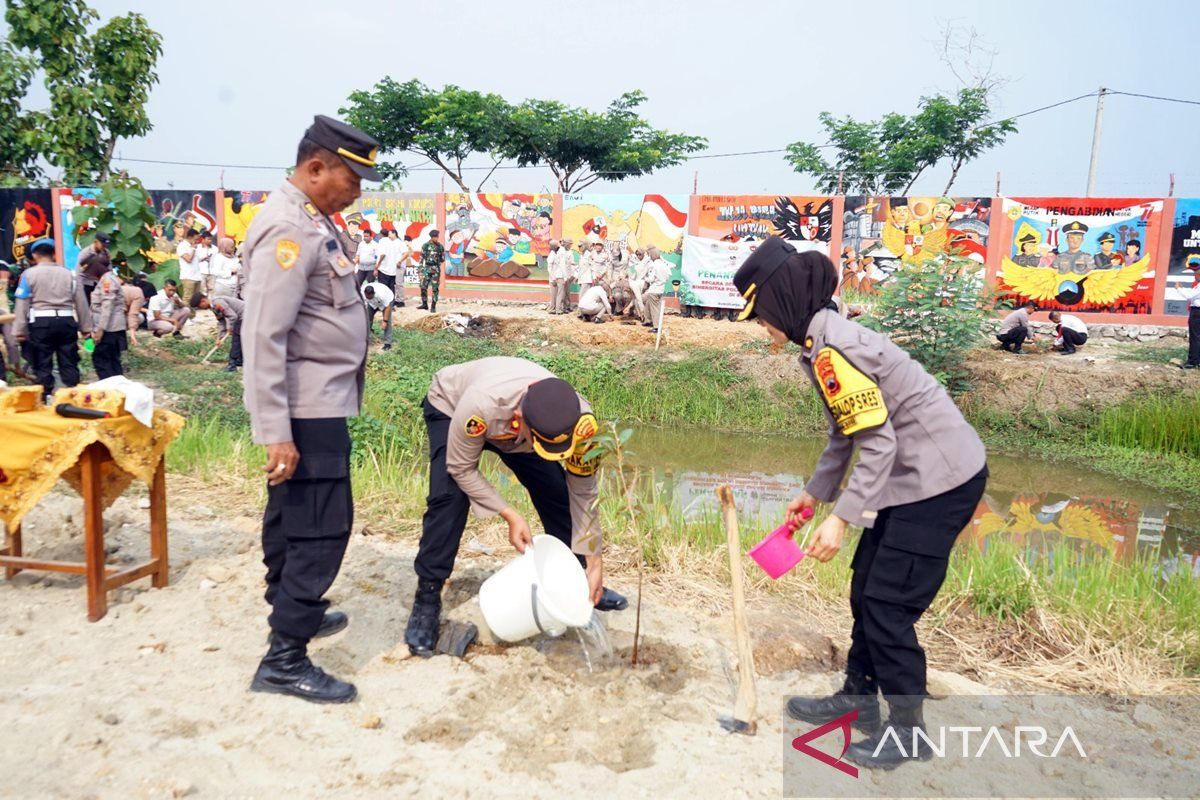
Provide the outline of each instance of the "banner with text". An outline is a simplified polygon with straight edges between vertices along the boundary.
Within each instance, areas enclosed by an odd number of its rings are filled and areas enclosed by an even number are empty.
[[[758,245],[758,241],[742,241],[736,242],[690,236],[684,238],[681,284],[678,295],[682,304],[715,308],[740,309],[744,307],[744,302],[733,284],[732,279],[737,270]]]

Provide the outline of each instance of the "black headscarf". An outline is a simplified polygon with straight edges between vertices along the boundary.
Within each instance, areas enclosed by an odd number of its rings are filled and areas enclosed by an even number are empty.
[[[808,328],[814,315],[824,308],[837,309],[831,299],[837,286],[837,271],[828,257],[816,251],[796,252],[790,245],[776,237],[771,237],[752,254],[738,271],[733,282],[743,291],[752,283],[758,283],[753,299],[754,303],[750,318],[760,316],[773,327],[783,331],[792,342],[803,345]],[[771,263],[782,257],[784,262],[776,269],[770,271]]]

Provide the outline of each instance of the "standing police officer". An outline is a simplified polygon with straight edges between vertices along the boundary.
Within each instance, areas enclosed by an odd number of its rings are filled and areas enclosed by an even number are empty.
[[[262,533],[271,634],[270,646],[253,679],[250,690],[294,695],[315,702],[347,702],[356,698],[355,686],[332,677],[308,660],[307,647],[309,640],[341,630],[349,622],[342,612],[326,613],[330,603],[322,598],[338,574],[353,523],[348,418],[360,412],[366,354],[366,316],[356,288],[353,260],[343,249],[330,216],[346,208],[361,195],[360,180],[381,180],[373,165],[379,143],[357,129],[326,116],[317,116],[299,144],[294,174],[269,198],[250,226],[242,249],[247,281],[243,333],[245,352],[245,403],[250,415],[253,440],[267,448],[268,498]]]
[[[733,280],[747,303],[741,318],[757,317],[778,345],[790,341],[803,347],[800,363],[823,401],[830,438],[803,493],[788,506],[793,520],[820,501],[835,503],[829,516],[814,532],[807,555],[826,563],[840,550],[848,524],[864,528],[853,559],[850,600],[853,622],[844,687],[830,698],[792,698],[787,706],[788,715],[813,723],[829,722],[851,711],[859,712],[855,725],[874,735],[849,747],[845,757],[860,766],[890,768],[909,760],[930,758],[930,750],[896,747],[896,741],[912,743],[915,728],[924,728],[922,706],[926,691],[926,659],[913,627],[942,587],[953,542],[971,519],[982,496],[988,474],[984,445],[939,383],[885,336],[841,317],[831,301],[837,282],[836,269],[826,256],[813,251],[798,254],[791,245],[773,235],[741,265]],[[889,700],[892,737],[885,738],[880,726],[879,691]],[[848,469],[851,475],[844,491],[840,488]]]
[[[34,265],[21,274],[15,297],[14,333],[18,342],[29,344],[29,358],[38,382],[42,384],[46,398],[53,392],[55,384],[53,370],[56,359],[60,377],[66,387],[75,387],[80,381],[78,343],[80,333],[89,334],[92,329],[91,315],[81,282],[76,274],[59,265],[55,259],[55,245],[53,239],[45,238],[34,242],[28,249]]]

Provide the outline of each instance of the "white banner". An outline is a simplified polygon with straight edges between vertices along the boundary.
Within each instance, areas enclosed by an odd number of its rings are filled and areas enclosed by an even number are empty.
[[[691,236],[687,236],[684,241],[681,273],[680,302],[684,304],[715,308],[742,309],[745,303],[731,281],[733,276],[747,258],[762,242],[753,240],[745,240],[734,242]],[[805,241],[791,241],[792,246],[799,252],[810,250],[827,251],[826,243]]]

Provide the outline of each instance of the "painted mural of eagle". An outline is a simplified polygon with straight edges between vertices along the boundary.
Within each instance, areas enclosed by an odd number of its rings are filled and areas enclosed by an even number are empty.
[[[1085,302],[1097,305],[1107,305],[1115,302],[1132,290],[1142,278],[1149,266],[1151,257],[1147,256],[1132,264],[1117,268],[1096,269],[1084,275],[1073,273],[1064,274],[1052,267],[1022,266],[1005,257],[1003,261],[1003,281],[1020,295],[1036,301],[1054,300],[1065,306],[1077,305]]]
[[[829,241],[832,229],[833,213],[832,201],[826,200],[814,211],[812,202],[807,202],[801,212],[790,198],[783,195],[776,198],[776,214],[775,227],[779,235],[786,239],[796,241]]]

